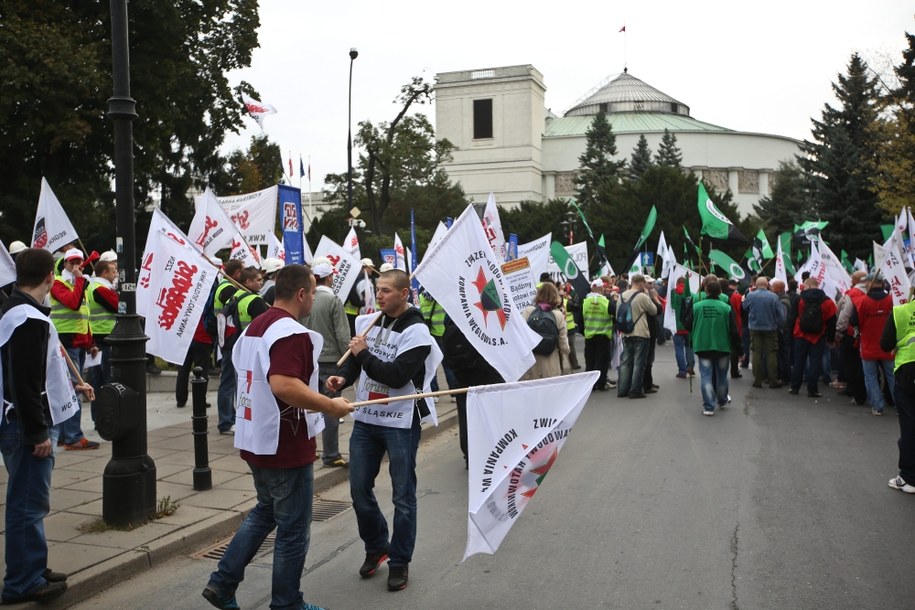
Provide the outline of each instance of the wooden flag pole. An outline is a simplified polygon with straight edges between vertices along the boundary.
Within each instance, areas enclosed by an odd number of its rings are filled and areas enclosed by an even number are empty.
[[[407,395],[355,402],[350,404],[356,408],[363,406],[378,404],[386,404],[394,401],[409,400],[413,400],[421,398],[449,395],[466,394],[470,388],[453,389],[434,391],[423,393],[419,393]]]
[[[377,323],[379,319],[383,316],[383,312],[379,311],[377,315],[368,326],[364,332],[359,335],[360,337],[365,338],[370,331]],[[350,349],[347,350],[336,363],[337,367],[342,366],[345,361],[350,357],[352,353]]]
[[[70,357],[66,350],[61,347],[61,351],[65,358],[71,371],[77,379],[80,385],[86,385],[80,373]]]

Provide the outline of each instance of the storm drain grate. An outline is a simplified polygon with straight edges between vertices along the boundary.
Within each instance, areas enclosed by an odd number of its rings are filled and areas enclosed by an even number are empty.
[[[351,503],[343,501],[316,498],[313,503],[313,510],[312,521],[327,521],[351,508]]]
[[[312,521],[327,521],[351,508],[351,503],[343,501],[315,498],[313,502],[313,510]],[[229,538],[190,556],[195,559],[204,559],[221,560],[231,541]],[[273,551],[275,540],[275,533],[270,533],[257,551],[256,557]]]

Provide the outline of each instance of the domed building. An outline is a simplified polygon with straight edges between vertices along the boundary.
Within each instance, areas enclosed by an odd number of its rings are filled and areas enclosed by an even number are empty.
[[[682,165],[721,191],[730,189],[742,214],[752,214],[752,205],[770,194],[770,177],[781,161],[791,161],[799,151],[799,141],[783,136],[737,131],[691,118],[690,107],[624,71],[593,89],[562,116],[555,115],[544,106],[544,76],[533,66],[526,65],[436,74],[436,137],[449,139],[455,146],[452,160],[443,166],[475,202],[484,202],[491,191],[500,205],[511,206],[525,200],[544,201],[558,197],[572,197],[575,193],[574,179],[594,116],[603,110],[612,126],[619,158],[629,159],[641,135],[645,136],[653,153],[657,152],[665,128],[675,135],[683,157]]]

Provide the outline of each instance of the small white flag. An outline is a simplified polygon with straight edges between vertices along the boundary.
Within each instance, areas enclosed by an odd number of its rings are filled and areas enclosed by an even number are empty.
[[[482,219],[482,223],[485,233],[490,244],[500,261],[503,262],[507,259],[507,249],[497,205],[495,199],[494,194],[491,192],[488,197],[487,204],[484,211]]]
[[[32,237],[31,246],[35,248],[43,248],[53,253],[76,241],[80,238],[45,178],[42,176],[40,193]]]
[[[342,301],[346,301],[353,286],[362,273],[361,261],[353,257],[344,249],[326,236],[322,237],[314,253],[315,257],[325,256],[330,260],[334,267],[333,282],[331,288],[336,296]]]
[[[263,118],[268,115],[274,114],[278,111],[273,106],[255,99],[244,93],[241,96],[246,109],[251,117],[255,119],[262,131],[263,131]]]
[[[349,232],[344,240],[342,245],[343,249],[356,259],[362,259],[358,237],[353,226]]]
[[[406,272],[407,270],[406,252],[402,242],[398,234],[395,231],[394,238],[394,252],[395,250],[394,268]]]

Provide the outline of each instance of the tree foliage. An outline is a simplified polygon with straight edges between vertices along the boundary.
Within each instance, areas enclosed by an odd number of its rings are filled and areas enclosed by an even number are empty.
[[[779,167],[770,177],[770,196],[761,199],[753,207],[754,211],[762,223],[765,230],[769,233],[779,234],[786,231],[793,231],[795,225],[805,221],[815,219],[816,215],[810,209],[810,204],[807,194],[807,179],[796,163],[783,161],[779,163]]]
[[[617,161],[613,159],[617,154],[616,137],[605,113],[599,112],[594,118],[592,123],[586,133],[586,149],[579,158],[580,169],[575,181],[577,186],[577,200],[584,210],[596,204],[601,200],[611,196],[612,192],[619,187],[621,175],[626,163],[625,159]]]
[[[677,140],[675,135],[665,128],[659,148],[655,158],[655,164],[661,166],[671,167],[679,169],[682,163],[682,153],[677,144]]]
[[[629,168],[629,176],[630,180],[638,180],[653,164],[651,151],[646,138],[644,134],[641,134],[636,146],[633,151],[630,159]]]
[[[871,175],[868,169],[877,154],[877,143],[874,136],[878,112],[878,95],[875,78],[869,76],[867,63],[856,53],[851,56],[846,75],[840,75],[832,87],[839,102],[838,109],[826,104],[820,120],[813,119],[812,141],[805,141],[801,147],[803,154],[796,157],[808,180],[809,194],[814,210],[821,219],[829,221],[828,233],[830,240],[844,245],[850,255],[865,258],[870,249],[873,237],[880,234],[879,226],[887,216],[878,206]]]
[[[223,166],[210,175],[210,185],[219,196],[226,196],[254,192],[278,184],[284,177],[281,151],[279,145],[270,141],[267,135],[252,136],[248,151],[236,149],[226,158]]]
[[[112,90],[109,6],[97,3],[9,0],[0,5],[0,48],[6,60],[0,63],[0,79],[5,85],[0,101],[0,161],[7,177],[0,185],[0,233],[5,239],[26,239],[33,220],[42,175],[47,178],[88,248],[107,249],[114,245],[114,198],[111,190],[113,141],[105,110]],[[187,193],[191,186],[202,186],[222,163],[217,151],[228,131],[237,131],[242,122],[242,107],[228,84],[227,72],[250,65],[251,53],[257,45],[258,12],[256,0],[222,0],[218,2],[133,0],[128,7],[132,97],[137,100],[138,118],[133,122],[135,195],[138,210],[143,211],[154,197],[160,199],[165,212],[177,219],[188,215],[191,205]]]

